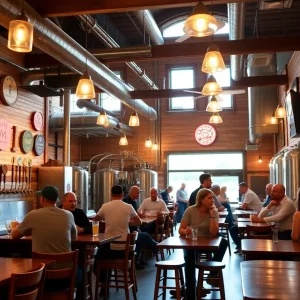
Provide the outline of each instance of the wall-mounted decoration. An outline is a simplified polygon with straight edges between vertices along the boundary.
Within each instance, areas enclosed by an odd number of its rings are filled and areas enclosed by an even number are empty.
[[[26,153],[30,152],[33,148],[33,137],[32,133],[28,130],[27,130],[23,132],[21,136],[21,147],[23,152]]]
[[[13,145],[12,145],[13,147],[11,148],[11,152],[17,152],[19,150],[18,147],[17,142],[18,144],[18,126],[13,126]]]
[[[44,153],[45,143],[44,136],[42,135],[37,135],[35,136],[34,145],[34,150],[37,156],[39,156],[43,154]]]
[[[1,119],[0,117],[0,149],[3,150],[4,150],[10,146],[11,136],[11,128],[9,123],[4,119]]]
[[[7,105],[12,106],[16,103],[18,96],[18,91],[16,82],[12,77],[8,75],[5,75],[1,77],[0,84],[0,96],[3,103]]]
[[[196,129],[195,134],[195,138],[198,143],[203,146],[208,146],[210,145],[215,141],[216,137],[216,131],[214,127],[208,124],[203,124]]]
[[[32,116],[32,125],[35,130],[38,131],[42,130],[44,126],[44,117],[42,113],[40,112],[34,112]]]

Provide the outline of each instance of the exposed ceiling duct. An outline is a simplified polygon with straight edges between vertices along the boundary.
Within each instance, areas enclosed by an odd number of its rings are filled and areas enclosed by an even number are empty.
[[[151,40],[154,45],[162,45],[164,44],[164,40],[160,30],[152,14],[149,10],[141,10],[139,11],[134,11],[133,13],[141,25],[145,27],[145,30],[150,37]]]
[[[25,2],[24,5],[24,13],[34,27],[34,45],[38,48],[56,59],[74,71],[82,74],[86,69],[87,62],[89,72],[95,84],[106,92],[121,100],[126,105],[135,110],[140,114],[153,120],[157,120],[157,114],[155,110],[140,99],[136,100],[131,99],[129,92],[133,89],[121,80],[110,70],[104,65],[99,62],[93,55],[89,53],[73,39],[48,19],[43,18],[32,8]],[[6,28],[9,28],[9,22],[15,19],[20,12],[21,8],[19,1],[4,0],[0,0],[0,24]]]
[[[239,40],[244,38],[245,11],[245,3],[230,3],[226,5],[228,8],[229,36],[230,40]],[[237,81],[241,79],[243,75],[243,55],[230,55],[231,69],[231,76],[233,80]]]

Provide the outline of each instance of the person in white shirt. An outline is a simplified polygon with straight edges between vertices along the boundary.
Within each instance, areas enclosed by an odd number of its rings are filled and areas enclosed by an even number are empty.
[[[285,240],[291,240],[291,233],[293,220],[293,216],[296,210],[295,206],[292,200],[288,198],[285,194],[285,187],[281,184],[275,184],[272,189],[271,196],[272,200],[270,202],[267,207],[263,208],[258,216],[252,216],[252,222],[259,222],[261,223],[274,222],[278,223],[278,232],[279,230],[278,238]],[[271,211],[272,215],[268,216]]]
[[[249,190],[248,186],[246,182],[241,182],[239,185],[239,192],[244,195],[244,200],[242,204],[241,208],[245,210],[248,209],[254,210],[258,212],[258,214],[261,210],[262,206],[262,204],[260,200],[256,194],[250,189]]]

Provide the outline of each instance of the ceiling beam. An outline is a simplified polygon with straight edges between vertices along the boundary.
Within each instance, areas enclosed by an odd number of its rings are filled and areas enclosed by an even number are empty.
[[[227,88],[223,88],[223,90],[232,90],[243,89],[249,87],[275,86],[284,85],[288,83],[288,75],[271,75],[269,76],[262,76],[244,77],[239,81],[232,81],[231,86]],[[132,99],[145,99],[162,98],[185,97],[191,95],[181,89],[164,89],[162,90],[138,90],[130,92]],[[200,91],[203,89],[199,87],[198,88],[186,89],[192,91]]]
[[[151,10],[158,9],[191,6],[195,6],[198,1],[184,0],[83,0],[53,0],[49,1],[33,0],[27,0],[25,1],[43,16],[46,17],[71,16],[89,14],[97,14],[121,12],[132,11],[147,9]],[[256,2],[256,0],[204,0],[203,3],[207,5],[211,5],[224,4],[232,2]]]

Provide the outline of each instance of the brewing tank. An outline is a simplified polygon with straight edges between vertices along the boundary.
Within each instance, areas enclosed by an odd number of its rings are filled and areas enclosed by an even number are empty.
[[[118,181],[118,173],[119,171],[111,169],[99,169],[93,173],[92,190],[93,190],[92,201],[92,207],[96,212],[100,209],[103,204],[109,202],[111,197],[111,189]]]
[[[281,153],[275,157],[273,162],[274,166],[274,169],[275,181],[272,183],[277,184],[284,184],[283,181],[283,159],[284,153]]]
[[[300,150],[299,148],[295,148],[286,152],[283,159],[284,179],[284,183],[286,190],[286,194],[291,200],[295,201],[296,199],[297,191],[300,186],[300,177],[299,173],[300,169]]]
[[[73,191],[76,195],[77,201],[77,208],[78,208],[82,209],[87,215],[88,209],[88,189],[89,185],[88,176],[88,172],[82,168],[78,167],[72,167],[73,173]]]
[[[147,169],[139,169],[134,172],[134,176],[136,181],[139,182],[139,186],[141,191],[139,199],[137,200],[137,204],[138,206],[142,203],[144,199],[150,197],[150,189],[153,187],[157,188],[158,186],[158,177],[157,172]]]
[[[274,163],[275,157],[274,157],[270,160],[269,165],[269,174],[270,180],[269,182],[273,184],[275,183],[275,167]]]

